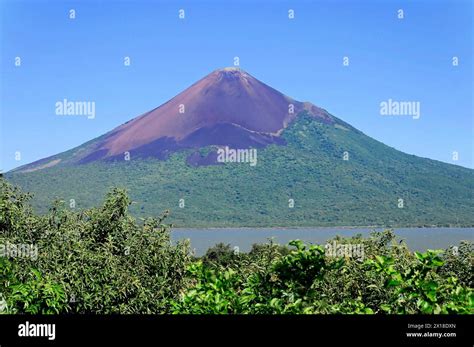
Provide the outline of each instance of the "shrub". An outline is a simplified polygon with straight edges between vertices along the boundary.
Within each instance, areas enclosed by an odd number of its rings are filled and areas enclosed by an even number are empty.
[[[297,239],[285,247],[272,243],[254,245],[249,253],[234,252],[230,245],[218,244],[209,250],[202,259],[193,259],[187,240],[172,244],[169,225],[164,224],[167,213],[159,217],[137,221],[127,212],[131,202],[124,189],[111,189],[100,207],[79,211],[71,210],[61,201],[55,201],[46,215],[35,215],[28,203],[29,196],[0,179],[0,244],[31,244],[38,248],[37,257],[25,257],[9,254],[0,256],[0,313],[50,314],[55,313],[103,313],[248,314],[326,314],[330,313],[357,314],[472,314],[474,302],[472,286],[473,262],[472,244],[463,242],[455,252],[451,249],[444,251],[410,252],[404,242],[397,241],[392,231],[376,232],[369,237],[335,238],[336,243],[364,246],[364,258],[327,254],[326,249],[318,245],[307,245]]]
[[[169,311],[169,300],[178,295],[186,280],[186,269],[191,260],[188,242],[171,243],[169,225],[162,224],[166,214],[157,219],[151,218],[138,223],[128,213],[127,209],[131,202],[124,190],[114,189],[107,195],[104,204],[100,207],[78,212],[67,209],[62,201],[56,201],[46,216],[35,216],[26,203],[28,196],[2,182],[2,189],[0,207],[0,221],[2,228],[0,236],[0,244],[8,243],[26,243],[35,245],[39,251],[37,259],[16,257],[11,259],[14,264],[14,274],[18,283],[9,291],[2,286],[7,302],[20,301],[23,294],[25,302],[21,310],[17,304],[18,310],[28,312],[25,308],[30,299],[30,294],[39,296],[33,300],[51,300],[45,294],[50,293],[62,300],[62,289],[67,299],[67,305],[54,306],[53,310],[83,313],[163,313]],[[37,278],[30,279],[32,270]],[[39,305],[41,311],[43,306]]]

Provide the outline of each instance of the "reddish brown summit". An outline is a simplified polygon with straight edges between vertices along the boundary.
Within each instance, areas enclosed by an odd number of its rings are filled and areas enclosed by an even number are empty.
[[[68,162],[83,163],[105,159],[123,159],[126,152],[135,157],[152,157],[164,159],[171,153],[181,149],[200,148],[212,145],[236,148],[262,147],[271,144],[286,144],[280,136],[281,131],[302,111],[306,110],[309,114],[323,122],[333,123],[334,119],[326,111],[307,102],[299,102],[266,85],[239,68],[231,67],[214,71],[173,98],[155,109],[129,121],[106,134],[72,151],[72,156]],[[53,157],[49,157],[27,166],[35,168],[38,164],[49,163]]]
[[[311,104],[296,101],[263,83],[239,68],[225,68],[214,71],[159,107],[132,120],[116,128],[106,135],[86,160],[118,156],[126,152],[149,156],[160,157],[163,152],[181,148],[194,148],[212,145],[222,145],[248,147],[280,142],[278,135],[296,116],[300,112],[304,110],[326,122],[333,121],[327,112]]]

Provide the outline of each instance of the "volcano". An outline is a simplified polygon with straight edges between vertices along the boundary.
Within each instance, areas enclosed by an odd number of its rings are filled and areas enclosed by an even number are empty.
[[[213,72],[161,106],[113,130],[98,146],[97,151],[103,152],[104,157],[121,155],[126,151],[131,151],[141,155],[153,155],[164,150],[167,145],[171,147],[202,147],[208,145],[257,146],[279,141],[275,138],[301,111],[306,110],[311,114],[323,121],[329,122],[333,121],[327,112],[309,103],[298,102],[270,87],[238,68],[225,68]],[[156,142],[157,146],[149,146]]]
[[[266,85],[239,68],[224,68],[212,72],[164,104],[121,125],[107,133],[80,146],[18,168],[4,175],[8,180],[35,194],[34,205],[40,211],[47,209],[53,199],[74,200],[74,207],[85,208],[97,204],[110,187],[119,186],[127,188],[135,202],[131,212],[144,216],[155,215],[161,211],[171,209],[171,222],[183,227],[264,226],[474,226],[474,170],[406,154],[375,140],[321,108],[310,103],[298,101]],[[220,163],[217,154],[224,147],[227,153],[245,154],[247,148],[253,159],[252,166],[239,161]]]
[[[225,68],[214,71],[162,105],[125,123],[90,143],[66,161],[70,163],[87,163],[98,160],[123,160],[125,153],[135,157],[166,159],[169,154],[182,149],[199,148],[212,145],[238,148],[263,147],[270,144],[285,144],[279,135],[301,112],[305,111],[319,121],[334,125],[336,121],[328,112],[308,102],[296,101],[265,84],[239,68]],[[28,165],[19,170],[32,170],[58,164],[63,160],[52,157]]]

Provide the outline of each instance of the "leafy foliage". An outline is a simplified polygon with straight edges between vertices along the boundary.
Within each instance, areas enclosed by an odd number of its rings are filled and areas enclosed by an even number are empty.
[[[75,213],[64,207],[64,202],[56,201],[47,215],[35,216],[25,204],[25,196],[2,181],[0,220],[2,227],[0,235],[0,244],[34,244],[38,249],[37,260],[30,257],[16,257],[12,260],[15,269],[5,274],[13,273],[17,283],[8,286],[4,293],[7,297],[7,302],[18,302],[23,294],[25,305],[31,300],[30,294],[49,300],[46,295],[52,290],[52,295],[62,302],[62,291],[66,292],[67,300],[66,310],[70,312],[85,313],[153,313],[166,312],[168,308],[168,299],[177,295],[183,286],[187,266],[192,262],[188,242],[181,242],[173,245],[170,239],[169,226],[162,224],[164,216],[159,219],[146,219],[139,224],[127,212],[130,201],[124,190],[113,189],[107,196],[103,206]],[[30,312],[26,305],[22,308],[16,305],[18,312]],[[30,280],[32,270],[36,276],[35,280]],[[9,279],[2,279],[2,283],[7,283]],[[2,267],[7,268],[6,263],[2,263]]]
[[[381,309],[389,313],[399,313],[403,314],[410,313],[471,313],[474,306],[474,294],[471,289],[459,285],[459,280],[455,277],[442,278],[438,274],[436,270],[444,264],[437,251],[429,250],[425,253],[421,253],[415,252],[416,260],[412,266],[401,270],[397,270],[394,265],[394,259],[389,257],[380,256],[376,256],[376,259],[368,262],[369,265],[373,265],[377,271],[381,272],[386,276],[385,285],[386,288],[395,287],[394,294],[390,299],[388,303],[381,305]]]
[[[291,242],[292,249],[284,255],[276,252],[274,257],[265,258],[271,262],[269,266],[253,266],[251,271],[241,270],[247,267],[249,256],[241,256],[240,262],[235,260],[231,265],[224,266],[217,260],[207,266],[200,262],[190,267],[190,276],[195,280],[181,298],[173,303],[174,313],[185,313],[200,314],[204,313],[265,314],[334,313],[357,314],[389,313],[393,314],[442,313],[473,313],[474,299],[472,288],[461,283],[458,278],[452,275],[446,276],[445,264],[439,252],[429,250],[425,253],[410,253],[404,243],[395,242],[393,233],[389,231],[381,233],[375,233],[368,240],[357,237],[347,240],[337,240],[351,243],[360,242],[365,246],[367,259],[365,261],[343,257],[327,257],[325,248],[316,245],[306,246],[300,241]],[[226,260],[229,254],[221,253]],[[240,271],[233,270],[240,267]]]
[[[192,256],[188,242],[171,243],[169,225],[163,224],[166,213],[158,219],[151,218],[137,221],[127,212],[131,202],[125,191],[115,188],[108,193],[103,204],[99,207],[76,212],[65,207],[63,201],[56,201],[46,215],[35,215],[28,203],[29,196],[0,179],[0,244],[32,244],[38,248],[37,257],[4,254],[0,255],[0,313],[52,314],[59,313],[164,313],[187,314],[326,314],[330,313],[361,314],[472,314],[474,306],[472,285],[473,263],[472,244],[464,243],[457,248],[444,251],[410,252],[404,242],[398,242],[392,231],[375,232],[369,237],[336,238],[332,241],[348,246],[362,246],[364,250],[363,258],[329,254],[326,248],[319,245],[307,245],[297,239],[285,247],[272,243],[254,245],[249,253],[236,252],[229,245],[219,244],[209,250],[204,257],[197,259]]]
[[[16,313],[21,312],[33,314],[57,314],[67,310],[67,302],[65,293],[63,287],[59,284],[53,282],[43,277],[38,270],[32,268],[30,276],[23,284],[16,279],[13,269],[14,265],[5,259],[0,259],[1,268],[0,281],[3,285],[2,292],[5,292],[7,300],[4,301],[3,313]]]

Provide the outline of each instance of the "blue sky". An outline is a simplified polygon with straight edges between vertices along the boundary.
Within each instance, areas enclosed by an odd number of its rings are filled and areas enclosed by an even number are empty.
[[[234,56],[240,57],[240,66],[255,77],[297,100],[312,102],[380,141],[408,153],[474,168],[474,140],[472,49],[472,1],[199,1],[1,1],[1,115],[0,168],[4,171],[70,149],[106,132],[128,120],[158,106],[213,70],[232,65]],[[55,102],[65,99],[96,102],[96,119],[78,116],[68,117],[55,115]],[[409,116],[380,116],[380,102],[389,100],[420,102],[421,116],[416,120]],[[185,20],[178,19],[178,9],[185,9]],[[124,56],[130,56],[131,66],[123,66]],[[452,162],[452,151],[459,152],[459,161]],[[69,19],[69,9],[76,10],[76,19]],[[288,9],[295,10],[295,19],[288,19]],[[459,66],[452,66],[452,56],[459,57]],[[397,19],[398,9],[404,10],[404,20]],[[343,56],[349,57],[349,66],[343,66]],[[14,160],[16,151],[21,152],[21,161]],[[15,57],[21,57],[21,66],[15,66]]]

